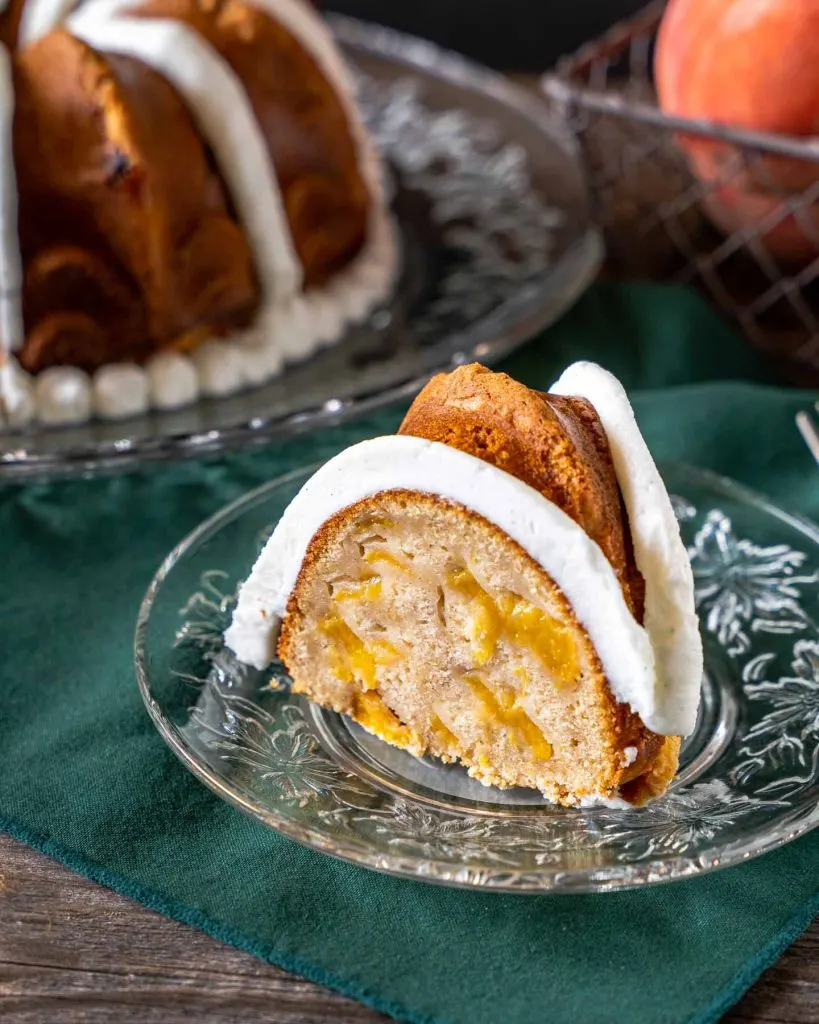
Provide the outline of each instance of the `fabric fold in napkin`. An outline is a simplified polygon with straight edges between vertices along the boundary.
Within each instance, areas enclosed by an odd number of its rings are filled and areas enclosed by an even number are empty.
[[[819,908],[819,834],[815,833],[756,861],[709,876],[647,890],[584,896],[513,896],[446,889],[368,872],[305,849],[249,820],[211,794],[176,761],[150,723],[137,691],[132,662],[132,635],[139,602],[162,557],[197,523],[250,488],[288,470],[331,455],[354,440],[395,430],[403,410],[393,409],[341,428],[213,462],[158,467],[111,479],[0,487],[0,827],[89,876],[182,921],[405,1020],[425,1024],[477,1024],[630,1020],[631,1024],[675,1024],[716,1020],[808,924]],[[592,357],[621,376],[634,397],[637,416],[656,457],[683,460],[733,476],[803,514],[819,518],[819,474],[793,425],[794,413],[817,396],[764,386],[766,367],[694,294],[666,286],[596,285],[561,322],[507,360],[502,367],[532,386],[546,388],[567,361]]]

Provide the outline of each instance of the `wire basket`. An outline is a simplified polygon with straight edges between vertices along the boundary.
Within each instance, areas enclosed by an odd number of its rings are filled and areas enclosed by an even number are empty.
[[[543,77],[542,88],[578,140],[585,163],[595,216],[607,242],[607,273],[618,278],[661,278],[700,286],[719,309],[737,323],[752,344],[772,354],[786,379],[806,387],[819,385],[819,137],[793,137],[734,129],[710,122],[667,116],[658,109],[652,78],[654,41],[666,2],[654,2],[637,15],[559,62],[554,72]],[[763,219],[721,232],[708,215],[728,189],[748,182],[775,200]],[[706,140],[704,144],[720,151],[719,173],[703,181],[694,176],[680,142],[683,133],[686,140]],[[805,249],[800,260],[787,261],[774,254],[770,240],[782,229],[798,233]],[[784,189],[776,169],[798,167],[800,186]]]

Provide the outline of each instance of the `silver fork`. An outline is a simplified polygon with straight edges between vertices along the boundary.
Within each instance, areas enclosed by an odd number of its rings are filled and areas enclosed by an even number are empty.
[[[809,411],[801,410],[796,415],[796,425],[815,460],[819,465],[819,428]],[[819,409],[819,403],[814,407]]]

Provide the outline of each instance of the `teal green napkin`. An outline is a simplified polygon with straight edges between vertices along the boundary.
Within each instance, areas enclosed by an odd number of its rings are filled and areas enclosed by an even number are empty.
[[[819,907],[819,833],[749,864],[707,877],[650,890],[591,896],[514,896],[450,890],[381,876],[306,850],[251,821],[214,797],[179,765],[151,726],[137,692],[131,658],[133,624],[140,599],[161,558],[184,534],[226,502],[282,471],[333,453],[355,439],[395,429],[402,410],[391,410],[344,428],[214,462],[156,468],[120,478],[0,488],[0,827],[86,874],[160,911],[409,1022],[475,1024],[630,1020],[631,1024],[674,1024],[715,1020],[807,924]],[[616,371],[633,391],[638,417],[656,456],[684,459],[731,475],[810,515],[819,516],[819,475],[793,426],[793,413],[811,397],[750,382],[766,376],[760,361],[692,294],[658,286],[596,286],[557,326],[507,360],[504,369],[542,388],[568,360],[591,356]]]

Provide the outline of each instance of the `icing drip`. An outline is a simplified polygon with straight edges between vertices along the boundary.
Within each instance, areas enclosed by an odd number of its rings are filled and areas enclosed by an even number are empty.
[[[179,408],[195,400],[199,392],[196,369],[188,356],[172,351],[158,353],[146,364],[149,386],[149,396],[154,407],[161,409],[174,409]]]
[[[34,42],[61,24],[74,7],[77,0],[25,0],[21,16],[18,35],[18,46],[21,48]]]
[[[242,369],[242,380],[250,386],[259,386],[282,371],[283,357],[277,345],[251,344],[236,343],[232,346],[238,354]]]
[[[327,25],[316,11],[302,0],[249,0],[256,6],[268,12],[283,25],[312,57],[336,93],[345,115],[357,153],[359,170],[371,199],[367,233],[367,248],[383,252],[384,262],[366,259],[363,252],[356,274],[360,289],[344,288],[345,296],[351,296],[349,313],[346,317],[339,310],[337,301],[328,313],[327,321],[316,329],[316,343],[325,344],[332,342],[348,320],[360,319],[373,304],[373,297],[357,302],[355,295],[381,297],[388,289],[393,279],[397,258],[391,225],[384,214],[385,192],[380,158],[370,135],[362,121],[357,104],[355,84]],[[312,315],[318,319],[324,311],[322,307],[322,295],[318,295]],[[364,280],[369,275],[371,281]]]
[[[645,581],[645,628],[651,640],[657,663],[657,705],[654,730],[661,733],[687,735],[693,731],[696,721],[703,667],[703,653],[695,607],[692,569],[665,486],[639,429],[626,393],[619,381],[606,370],[590,362],[579,362],[568,367],[551,389],[551,393],[585,398],[594,406],[606,433],[617,478],[626,508],[633,541],[635,561]]]
[[[206,396],[219,397],[232,393],[240,389],[244,382],[244,377],[242,360],[236,345],[229,345],[216,339],[200,345],[191,353],[191,358],[196,368],[200,387]]]
[[[328,27],[317,12],[301,0],[249,0],[254,5],[268,12],[285,27],[314,59],[328,81],[332,85],[344,111],[359,156],[359,169],[370,194],[373,211],[384,202],[384,190],[380,170],[380,162],[371,139],[361,119],[355,99],[355,85]]]
[[[334,90],[344,111],[359,157],[359,168],[373,202],[373,209],[384,201],[384,189],[380,171],[380,159],[360,116],[355,99],[355,85],[328,27],[318,13],[302,0],[247,0],[251,5],[268,12],[281,24],[312,57]],[[92,0],[83,7],[83,14],[96,12],[103,17],[126,11],[139,5],[139,0]],[[74,18],[70,20],[73,32]]]
[[[97,415],[104,419],[118,419],[139,414],[147,410],[149,385],[147,374],[142,367],[132,364],[108,364],[100,368],[95,375],[92,384],[93,408]]]
[[[0,46],[0,151],[3,155],[0,159],[0,350],[14,351],[21,347],[24,337],[21,302],[22,266],[17,225],[18,221],[18,197],[13,150],[14,91],[10,56],[5,47]]]
[[[168,79],[180,93],[215,157],[251,247],[263,297],[263,318],[275,304],[288,300],[301,289],[302,269],[295,253],[276,178],[262,133],[241,81],[221,57],[194,30],[170,19],[131,19],[115,16],[116,4],[100,3],[81,9],[67,20],[68,30],[94,48],[137,58]]]
[[[35,382],[35,392],[39,421],[45,424],[62,426],[83,423],[89,418],[91,410],[91,388],[88,375],[78,368],[67,366],[55,366],[47,369],[38,375]]]
[[[0,426],[11,428],[24,427],[36,417],[37,409],[32,378],[20,366],[14,356],[0,354]]]

